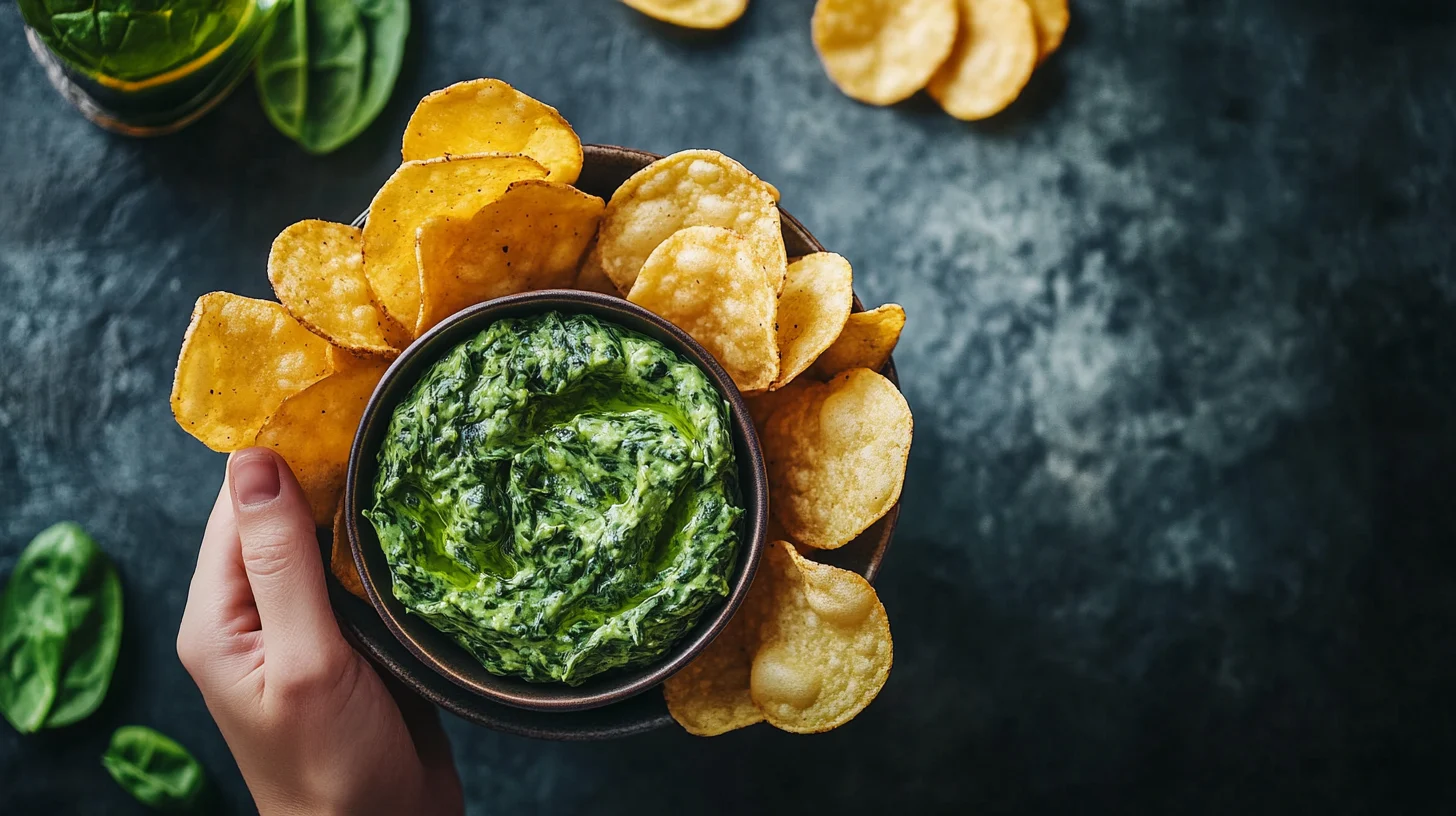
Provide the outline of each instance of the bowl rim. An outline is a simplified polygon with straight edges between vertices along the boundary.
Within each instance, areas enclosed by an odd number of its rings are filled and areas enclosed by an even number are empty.
[[[345,487],[345,524],[351,554],[370,604],[397,641],[429,669],[470,693],[511,707],[544,712],[578,711],[610,705],[654,688],[687,665],[720,633],[745,600],[766,545],[768,510],[767,474],[761,446],[746,402],[720,364],[681,328],[635,304],[606,294],[568,289],[547,289],[507,296],[476,304],[452,315],[412,342],[391,363],[370,396],[350,448]],[[392,575],[376,576],[366,557],[362,527],[363,493],[372,491],[376,452],[396,407],[427,369],[463,341],[499,319],[549,311],[591,315],[660,340],[703,370],[728,407],[744,515],[739,551],[730,577],[728,597],[707,612],[659,658],[636,670],[613,670],[576,688],[559,682],[535,683],[485,672],[495,680],[482,683],[451,667],[460,657],[478,666],[473,656],[421,618],[411,616],[382,583],[392,580]],[[447,660],[437,653],[440,645],[426,645],[411,630],[426,626],[445,642],[445,649],[460,652]],[[371,527],[367,534],[376,549],[379,545]]]

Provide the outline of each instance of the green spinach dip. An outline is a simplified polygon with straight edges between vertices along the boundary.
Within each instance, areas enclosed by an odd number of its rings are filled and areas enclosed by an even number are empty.
[[[739,542],[741,507],[726,403],[702,370],[656,340],[590,316],[551,314],[501,320],[444,355],[396,408],[380,451],[372,507],[367,511],[392,571],[394,595],[404,606],[456,640],[494,674],[575,685],[610,669],[641,665],[661,656],[716,600],[725,597]]]

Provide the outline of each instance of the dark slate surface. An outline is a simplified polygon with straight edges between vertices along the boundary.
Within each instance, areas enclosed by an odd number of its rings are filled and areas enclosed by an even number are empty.
[[[614,744],[547,744],[450,724],[473,813],[780,812],[1395,812],[1454,801],[1448,760],[1456,746],[1456,500],[1456,385],[1456,24],[1451,4],[1434,0],[1075,0],[1071,39],[1006,115],[978,126],[954,122],[923,97],[889,110],[859,106],[830,87],[808,46],[809,0],[757,0],[742,24],[720,36],[690,37],[644,21],[611,1],[423,2],[400,89],[378,125],[333,157],[310,158],[270,130],[249,87],[183,135],[148,142],[117,138],[88,126],[52,92],[25,50],[12,3],[0,11],[0,574],[34,532],[61,517],[81,520],[117,558],[127,590],[126,654],[106,707],[86,725],[26,738],[0,728],[0,809],[7,813],[136,813],[96,764],[107,734],[124,721],[157,725],[192,747],[245,811],[242,781],[172,647],[196,546],[223,463],[172,424],[164,397],[192,299],[213,288],[265,296],[264,258],[272,235],[296,218],[352,218],[397,161],[397,139],[416,97],[460,78],[497,75],[560,107],[586,139],[665,151],[709,145],[737,157],[781,187],[786,206],[854,265],[865,300],[903,302],[911,321],[897,358],[918,425],[901,533],[879,584],[896,632],[897,666],[881,698],[858,720],[831,735],[802,739],[759,728],[704,742],[670,730]]]

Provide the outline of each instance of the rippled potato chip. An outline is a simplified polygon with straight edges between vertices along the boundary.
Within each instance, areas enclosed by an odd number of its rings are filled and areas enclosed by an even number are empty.
[[[335,345],[363,353],[393,356],[399,351],[392,346],[388,335],[393,328],[388,319],[373,301],[371,291],[363,273],[362,231],[352,226],[317,220],[308,220],[289,225],[274,239],[268,259],[268,276],[279,302],[300,322]]]
[[[747,598],[722,632],[687,666],[664,683],[664,695],[670,715],[690,733],[699,736],[714,736],[761,722],[765,719],[750,696],[750,675],[761,615],[756,610],[763,605],[758,596],[767,594],[767,582],[755,580]]]
[[[539,162],[548,172],[547,179],[570,185],[577,180],[583,164],[583,150],[578,136],[557,110],[517,90],[501,80],[488,78],[460,82],[426,96],[417,106],[406,127],[401,154],[405,162],[441,157],[483,153],[523,154]]]
[[[598,266],[620,291],[630,293],[639,271],[656,248],[682,228],[698,226],[719,227],[736,231],[746,240],[776,293],[782,289],[787,264],[777,205],[769,187],[739,163],[713,150],[687,150],[661,159],[640,170],[620,186],[607,205],[597,242],[586,262]]]
[[[768,473],[771,511],[796,542],[819,549],[834,549],[848,543],[891,509],[900,497],[914,425],[908,405],[899,391],[884,377],[867,369],[853,369],[824,384],[814,385],[774,412],[767,424],[762,441]]]
[[[1070,12],[1067,0],[1026,0],[1031,8],[1038,39],[1039,62],[1047,57],[1060,46],[1070,22]]]
[[[367,602],[368,598],[363,586],[362,578],[353,559],[347,535],[345,523],[345,502],[341,496],[333,518],[332,543],[330,562],[330,570],[343,588],[353,595]]]
[[[257,434],[256,445],[273,449],[286,461],[305,493],[317,524],[328,524],[342,495],[350,449],[368,400],[387,367],[387,361],[380,360],[341,369],[285,400]]]
[[[547,170],[533,159],[517,155],[473,155],[408,162],[400,166],[374,197],[363,232],[364,272],[378,303],[396,323],[411,330],[420,322],[420,281],[415,244],[418,228],[429,218],[467,219],[500,197],[514,181],[545,178]]]
[[[1029,80],[1038,58],[1039,47],[1031,10],[1026,0],[959,0],[961,8],[961,23],[953,51],[928,84],[927,91],[950,115],[963,120],[979,120],[998,113],[1014,101]]]
[[[730,229],[697,225],[678,231],[657,246],[641,269],[627,299],[667,319],[698,341],[717,359],[742,392],[766,389],[778,372],[778,350],[774,328],[776,298],[749,241]]]
[[[904,309],[897,304],[886,304],[871,310],[850,314],[839,336],[829,348],[823,352],[810,368],[810,374],[818,379],[827,380],[844,371],[854,368],[864,368],[878,372],[885,366],[897,344],[905,323]]]
[[[956,0],[818,0],[812,18],[812,40],[828,76],[847,96],[869,104],[888,105],[904,100],[926,86],[931,77],[951,52],[958,24]]]
[[[468,219],[428,218],[418,231],[416,247],[421,289],[420,319],[415,329],[417,336],[465,307],[499,297],[542,289],[570,287],[576,280],[579,261],[595,232],[605,204],[601,199],[567,185],[541,180],[516,181],[497,199]]]
[[[216,291],[202,296],[196,302],[181,348],[170,398],[173,416],[181,427],[215,451],[230,452],[252,445],[261,427],[286,399],[327,376],[332,369],[329,343],[303,326],[279,304]]]
[[[803,256],[789,265],[785,286],[778,303],[777,330],[780,359],[779,374],[771,388],[781,388],[807,369],[839,336],[850,314],[853,302],[852,271],[849,262],[835,253],[823,252]]]
[[[779,541],[769,546],[759,571],[766,574],[773,595],[759,628],[759,645],[753,660],[750,681],[750,695],[770,725],[793,733],[818,733],[844,725],[873,701],[887,680],[893,658],[893,646],[886,611],[870,584],[858,574],[804,559],[790,543]]]
[[[622,0],[625,4],[646,15],[658,20],[682,27],[705,30],[722,29],[739,19],[747,8],[748,0]]]

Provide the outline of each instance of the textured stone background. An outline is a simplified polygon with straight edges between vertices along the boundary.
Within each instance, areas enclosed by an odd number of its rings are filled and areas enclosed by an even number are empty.
[[[781,187],[786,207],[854,264],[865,301],[904,303],[911,321],[897,357],[918,424],[901,532],[879,584],[896,631],[896,669],[878,702],[845,729],[801,739],[760,727],[706,742],[670,730],[614,744],[546,744],[450,724],[473,813],[780,812],[1404,812],[1418,803],[1456,805],[1448,760],[1456,746],[1456,503],[1448,488],[1456,479],[1456,17],[1449,2],[1401,0],[1075,0],[1071,39],[1008,113],[980,126],[954,122],[921,97],[889,110],[859,106],[830,87],[808,45],[809,0],[756,0],[743,22],[722,36],[685,37],[605,0],[423,1],[399,90],[382,119],[357,142],[329,158],[308,157],[268,127],[250,86],[182,135],[146,142],[113,137],[87,125],[52,92],[26,52],[13,4],[0,6],[0,575],[35,531],[62,517],[85,523],[117,559],[127,591],[126,653],[106,706],[85,726],[23,738],[0,727],[0,812],[136,813],[96,763],[110,729],[123,721],[158,725],[191,746],[246,813],[242,781],[172,647],[195,550],[223,463],[172,424],[165,400],[176,350],[194,297],[215,288],[265,296],[264,256],[273,234],[297,218],[351,219],[397,162],[397,140],[415,98],[457,79],[497,75],[559,107],[586,139],[665,151],[705,145],[730,153]]]

